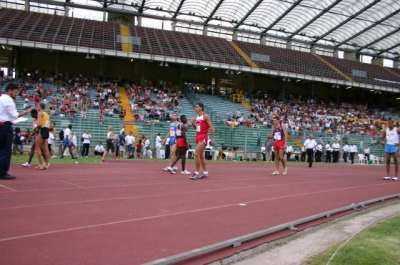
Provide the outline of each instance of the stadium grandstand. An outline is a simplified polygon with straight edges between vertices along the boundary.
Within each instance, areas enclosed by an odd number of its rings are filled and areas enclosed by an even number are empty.
[[[67,128],[71,129],[78,152],[72,160],[52,158],[53,163],[34,168],[29,161],[21,165],[16,159],[26,159],[17,149],[21,143],[14,143],[11,169],[20,174],[14,183],[1,185],[0,209],[3,213],[0,246],[3,264],[83,264],[212,264],[221,264],[240,251],[257,247],[263,243],[290,236],[309,227],[389,202],[396,203],[399,199],[397,176],[387,174],[382,181],[385,159],[383,134],[390,119],[400,126],[400,1],[388,0],[128,0],[0,0],[0,96],[11,81],[19,84],[19,92],[15,102],[19,111],[44,103],[57,129],[52,149],[57,157],[69,143],[60,141]],[[201,101],[215,128],[215,147],[209,142],[204,152],[207,160],[229,160],[206,163],[198,159],[203,149],[195,149],[196,131],[188,129],[189,149],[185,154],[190,160],[175,164],[182,172],[167,164],[169,145],[162,141],[170,131],[171,114],[186,115],[191,122],[196,116],[195,107]],[[290,162],[280,175],[273,171],[272,129],[274,116],[287,126],[288,137],[283,144],[293,147],[285,150],[285,159]],[[137,149],[114,158],[115,163],[94,150],[97,143],[114,147],[106,137],[112,126],[118,135],[117,146],[128,138]],[[31,150],[33,117],[19,120],[12,126],[21,128],[25,154]],[[317,162],[306,165],[306,152],[313,153],[303,142],[312,137],[319,143],[314,148]],[[91,135],[89,156],[81,153],[86,142],[83,135],[88,129]],[[124,138],[123,131],[136,137]],[[184,147],[178,155],[184,157]]]
[[[378,120],[399,119],[397,106],[400,99],[399,40],[400,3],[387,0],[362,1],[344,0],[319,2],[310,0],[271,1],[255,0],[250,1],[220,0],[201,2],[189,0],[148,1],[60,1],[40,0],[28,1],[6,1],[0,2],[0,60],[4,80],[14,79],[23,84],[27,81],[32,89],[39,83],[51,91],[48,101],[54,103],[59,102],[53,119],[62,127],[70,123],[81,132],[87,128],[94,132],[96,142],[101,140],[107,131],[107,126],[98,126],[99,110],[92,105],[110,86],[116,101],[102,109],[106,115],[103,124],[127,128],[137,134],[151,134],[152,142],[157,132],[165,133],[166,112],[176,111],[194,117],[193,106],[199,100],[206,102],[206,109],[217,127],[218,142],[235,148],[254,150],[259,148],[258,138],[265,135],[269,125],[268,121],[275,112],[283,116],[294,131],[293,144],[299,148],[308,131],[325,131],[324,123],[334,123],[333,130],[327,132],[368,135],[373,143],[375,134],[381,130]],[[65,118],[61,112],[65,98],[59,95],[70,89],[69,80],[86,86],[84,102],[70,120],[70,108]],[[170,102],[179,96],[177,106],[159,102]],[[87,112],[87,119],[80,119],[82,108]],[[311,115],[310,121],[298,118]],[[238,109],[243,118],[234,115]],[[258,129],[247,134],[247,128]],[[34,95],[27,93],[26,98],[32,99]],[[162,90],[169,92],[164,95],[157,93]],[[22,97],[18,107],[23,105]],[[313,108],[304,109],[307,104]]]

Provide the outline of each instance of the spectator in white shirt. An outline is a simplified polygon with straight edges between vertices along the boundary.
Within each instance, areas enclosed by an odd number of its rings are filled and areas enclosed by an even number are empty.
[[[330,140],[327,145],[326,143],[325,149],[326,153],[326,163],[329,163],[327,162],[331,163],[331,157],[333,148],[332,148]]]
[[[155,144],[156,150],[156,158],[158,159],[162,158],[160,156],[160,152],[162,145],[162,140],[160,136],[160,134],[159,132],[156,138]]]
[[[313,162],[314,151],[317,145],[316,140],[315,142],[314,138],[312,134],[310,134],[308,139],[304,142],[304,147],[306,148],[307,152],[309,166],[311,169]]]
[[[94,149],[94,153],[96,157],[102,157],[104,153],[104,147],[103,147],[101,142],[99,142],[98,145],[96,145]]]
[[[345,163],[348,163],[348,159],[347,161],[349,150],[349,146],[347,144],[346,142],[342,149],[343,151],[343,159]]]
[[[125,138],[126,150],[128,159],[129,158],[133,158],[134,152],[134,146],[133,146],[135,139],[132,134],[132,131],[129,131],[129,133]]]
[[[333,150],[332,154],[333,158],[333,163],[338,163],[339,161],[340,144],[339,144],[337,140],[336,139],[332,145]]]
[[[370,148],[367,146],[365,146],[364,151],[364,155],[365,157],[369,162],[370,158]]]
[[[354,164],[354,158],[356,153],[358,152],[357,147],[354,143],[352,143],[349,148],[350,154],[351,165],[352,164]]]
[[[322,142],[318,142],[316,147],[316,151],[315,158],[316,162],[322,162],[322,153],[323,147],[321,143]]]
[[[292,146],[289,144],[288,144],[285,151],[286,151],[287,161],[290,161],[290,157],[293,152],[294,151]]]
[[[83,157],[88,157],[89,150],[90,146],[91,135],[89,131],[90,130],[86,130],[86,131],[82,136],[83,141],[83,145],[81,155]]]
[[[56,156],[54,155],[54,151],[52,147],[52,144],[55,138],[54,133],[52,130],[49,134],[48,142],[48,146],[49,152],[51,156],[51,158],[55,158]]]

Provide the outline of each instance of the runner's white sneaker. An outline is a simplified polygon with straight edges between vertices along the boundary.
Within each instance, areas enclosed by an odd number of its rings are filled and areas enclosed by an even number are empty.
[[[178,170],[178,167],[176,166],[173,167],[174,170]]]
[[[279,175],[279,171],[273,171],[275,172],[271,173],[271,175]]]
[[[391,177],[389,176],[385,177],[382,178],[385,180],[391,180]]]
[[[31,165],[27,162],[21,165],[25,167],[30,167]]]
[[[287,167],[285,167],[282,173],[283,175],[287,175]]]
[[[192,172],[188,172],[186,169],[185,171],[181,171],[181,174],[188,175],[192,174],[190,173]]]
[[[397,181],[398,179],[398,177],[393,177],[392,180]]]

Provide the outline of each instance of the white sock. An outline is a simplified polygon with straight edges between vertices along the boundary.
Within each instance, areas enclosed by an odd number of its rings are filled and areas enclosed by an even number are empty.
[[[208,174],[208,172],[206,171],[204,171],[203,174]]]
[[[196,173],[194,174],[199,175],[199,172],[197,171],[194,172]]]

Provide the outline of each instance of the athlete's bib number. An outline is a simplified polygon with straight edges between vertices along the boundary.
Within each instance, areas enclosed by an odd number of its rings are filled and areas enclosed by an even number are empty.
[[[45,125],[45,127],[50,127],[50,121],[48,120],[46,120]]]
[[[282,139],[281,134],[280,132],[275,132],[274,135],[274,139],[277,140],[281,140]]]
[[[176,132],[176,136],[182,136],[182,132],[181,129],[177,129]]]
[[[173,136],[174,137],[176,133],[175,130],[171,129],[170,130],[170,136]]]
[[[201,126],[200,125],[196,125],[196,132],[200,132],[201,130]]]

